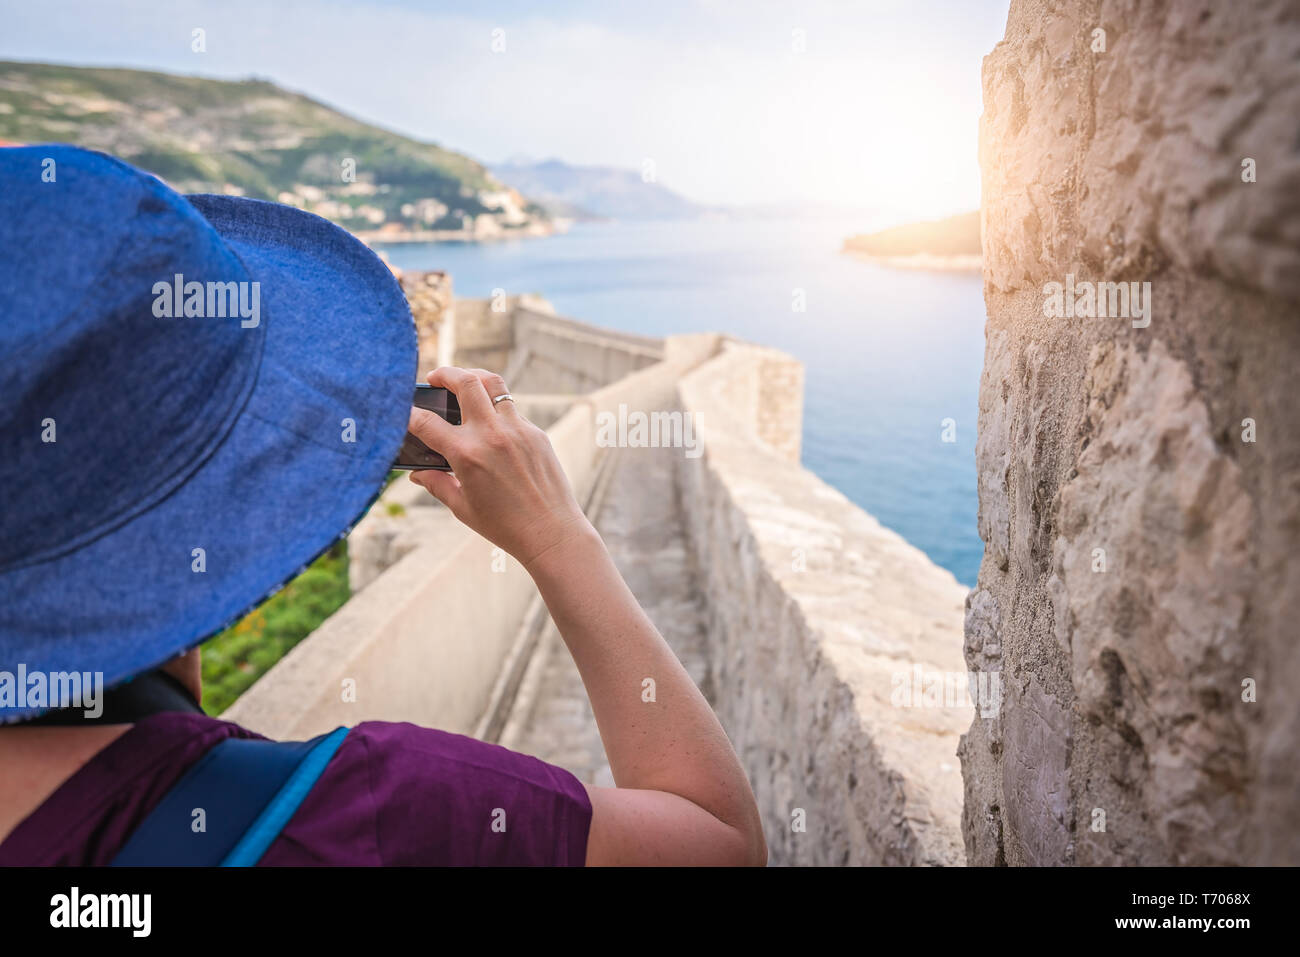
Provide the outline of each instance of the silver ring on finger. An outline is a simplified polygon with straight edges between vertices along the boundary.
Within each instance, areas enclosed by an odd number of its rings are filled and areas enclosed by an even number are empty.
[[[513,395],[506,393],[499,396],[493,397],[492,400],[494,407],[498,406],[503,401],[509,401],[514,402]]]

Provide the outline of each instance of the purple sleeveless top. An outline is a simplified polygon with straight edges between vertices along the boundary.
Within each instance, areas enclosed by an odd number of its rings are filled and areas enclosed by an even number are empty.
[[[531,757],[467,737],[402,723],[366,722],[354,727],[309,795],[259,863],[267,865],[583,865],[592,807],[583,785],[569,772]],[[261,738],[234,724],[196,714],[165,713],[142,720],[87,762],[0,843],[0,865],[108,865],[135,829],[185,771],[218,742],[228,737]]]

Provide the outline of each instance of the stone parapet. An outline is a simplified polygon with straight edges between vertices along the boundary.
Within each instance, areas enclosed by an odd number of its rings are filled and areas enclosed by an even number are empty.
[[[681,407],[693,416],[705,447],[702,457],[678,456],[679,494],[708,621],[706,638],[716,710],[742,759],[758,800],[773,864],[961,864],[964,859],[960,829],[962,788],[956,751],[960,734],[971,722],[961,644],[963,586],[912,546],[798,464],[787,437],[801,407],[789,356],[729,341],[719,354],[684,378],[679,389]]]

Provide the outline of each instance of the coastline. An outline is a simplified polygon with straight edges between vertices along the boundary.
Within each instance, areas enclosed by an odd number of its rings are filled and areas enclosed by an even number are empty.
[[[352,233],[355,237],[368,245],[379,244],[399,244],[437,242],[487,242],[523,238],[544,238],[568,232],[570,221],[559,220],[544,224],[535,224],[519,229],[502,229],[498,231],[474,230],[419,230],[396,233],[379,230],[357,230]]]
[[[983,269],[983,257],[978,254],[939,255],[930,253],[920,253],[889,256],[875,255],[851,249],[846,249],[842,251],[851,258],[899,269],[980,274]]]

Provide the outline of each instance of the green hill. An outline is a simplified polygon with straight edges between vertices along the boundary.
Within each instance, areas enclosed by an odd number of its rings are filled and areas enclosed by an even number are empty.
[[[476,239],[506,233],[548,231],[546,212],[503,185],[475,160],[434,144],[422,143],[352,118],[321,103],[262,80],[225,81],[144,71],[0,61],[0,139],[20,143],[65,142],[105,151],[157,174],[182,192],[228,192],[299,205],[360,233],[376,232],[396,238],[418,231],[454,231]],[[348,180],[348,160],[354,161],[354,176]]]

